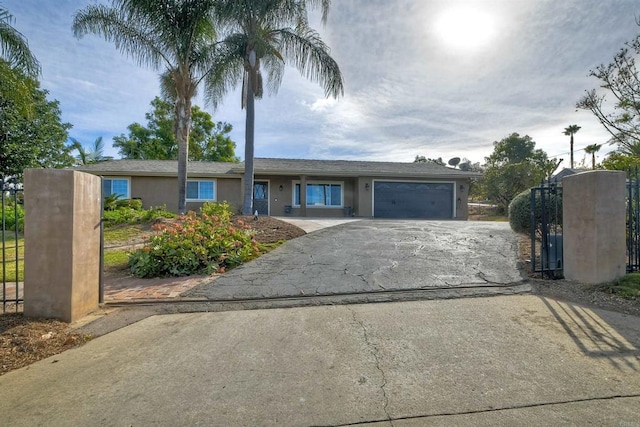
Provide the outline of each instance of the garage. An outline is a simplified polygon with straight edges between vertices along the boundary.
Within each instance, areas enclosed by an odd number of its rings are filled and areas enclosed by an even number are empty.
[[[374,218],[408,218],[431,219],[450,219],[454,217],[453,205],[454,201],[454,183],[399,182],[393,181],[374,181]]]

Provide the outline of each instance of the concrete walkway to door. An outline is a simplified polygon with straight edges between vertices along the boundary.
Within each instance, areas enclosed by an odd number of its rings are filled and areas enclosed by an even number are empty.
[[[347,294],[434,289],[454,289],[521,284],[523,279],[517,266],[517,238],[506,223],[408,220],[358,220],[326,228],[288,242],[274,251],[229,272],[212,283],[204,283],[182,294],[186,297],[220,300],[252,299]]]
[[[314,232],[326,228],[362,220],[362,218],[320,218],[298,217],[274,217],[274,218],[293,224],[308,233]]]

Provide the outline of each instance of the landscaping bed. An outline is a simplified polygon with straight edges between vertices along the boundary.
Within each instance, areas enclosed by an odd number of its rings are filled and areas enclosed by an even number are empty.
[[[87,342],[93,337],[77,333],[66,323],[54,320],[26,318],[22,313],[14,313],[15,307],[10,307],[5,314],[0,314],[0,375],[25,366]],[[234,224],[244,221],[255,233],[255,240],[262,245],[275,244],[307,234],[303,230],[296,226],[271,217],[260,217],[256,222],[252,216],[236,216],[231,219]],[[107,254],[112,250],[131,249],[143,243],[145,235],[149,235],[152,231],[151,224],[123,224],[106,231],[111,234],[108,245]],[[106,275],[115,275],[130,274],[121,267],[106,268]],[[160,221],[173,221],[170,219],[161,219]]]
[[[562,279],[554,280],[545,279],[538,273],[532,272],[530,261],[531,257],[531,241],[528,235],[519,235],[518,247],[519,259],[525,273],[528,277],[534,292],[539,295],[564,301],[633,315],[640,316],[640,298],[624,298],[616,294],[616,287],[608,284],[602,285],[587,285]]]

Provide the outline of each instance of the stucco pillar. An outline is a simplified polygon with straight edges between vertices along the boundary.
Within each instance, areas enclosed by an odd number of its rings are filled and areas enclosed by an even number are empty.
[[[307,176],[304,175],[300,176],[300,216],[305,217],[307,216],[307,210],[306,187],[307,187],[306,180]]]
[[[569,176],[563,178],[563,213],[564,273],[565,278],[587,284],[598,284],[613,281],[621,277],[626,273],[625,210],[625,173],[617,171],[591,171]]]
[[[98,307],[99,291],[101,198],[101,177],[76,171],[55,169],[26,169],[24,179],[25,209],[25,264],[24,311],[27,316],[55,318],[72,323]]]

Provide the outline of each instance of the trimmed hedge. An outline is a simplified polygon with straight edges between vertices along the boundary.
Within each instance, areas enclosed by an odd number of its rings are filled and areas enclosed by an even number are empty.
[[[508,211],[509,217],[509,223],[513,231],[520,233],[531,233],[531,190],[526,190],[516,196],[509,205]],[[547,218],[553,219],[553,222],[562,224],[562,197],[556,193],[550,195],[545,201],[545,208]],[[540,234],[542,221],[542,202],[540,192],[536,192],[535,207],[535,217],[536,231]]]

